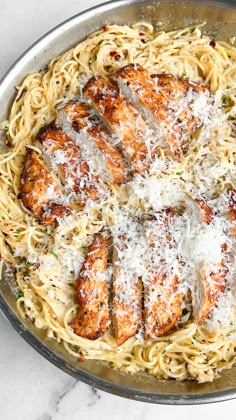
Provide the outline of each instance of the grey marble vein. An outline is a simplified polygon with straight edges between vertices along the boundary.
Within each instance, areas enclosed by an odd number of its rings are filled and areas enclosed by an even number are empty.
[[[96,388],[92,387],[90,389],[91,397],[88,401],[88,407],[92,407],[96,404],[99,399],[101,399],[101,396],[99,392]]]
[[[68,393],[72,391],[75,387],[77,383],[78,382],[74,379],[70,378],[64,387],[61,391],[62,392],[53,393],[52,398],[51,406],[52,408],[50,413],[46,413],[39,417],[38,418],[37,420],[52,420],[55,414],[59,411],[61,403],[63,403],[63,399],[67,397]]]

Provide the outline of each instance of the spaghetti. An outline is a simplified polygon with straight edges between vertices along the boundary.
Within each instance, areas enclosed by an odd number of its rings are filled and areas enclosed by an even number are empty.
[[[77,336],[69,325],[77,310],[76,281],[88,247],[95,233],[100,231],[104,225],[113,226],[115,218],[119,216],[121,225],[125,224],[130,213],[137,214],[151,208],[158,212],[163,206],[190,206],[189,196],[206,196],[217,208],[222,209],[225,199],[219,200],[229,188],[235,188],[236,125],[236,50],[231,44],[213,41],[201,31],[201,25],[171,32],[155,31],[152,25],[141,22],[130,26],[110,25],[88,36],[86,40],[64,54],[52,60],[45,69],[27,76],[18,90],[7,120],[1,123],[0,128],[5,131],[8,148],[0,156],[1,173],[0,194],[1,253],[5,261],[15,266],[18,289],[17,309],[21,317],[29,317],[38,328],[44,329],[49,337],[63,343],[66,350],[76,358],[104,360],[111,363],[114,367],[132,373],[145,370],[159,379],[174,378],[180,380],[193,378],[200,382],[211,381],[218,376],[222,369],[231,367],[235,361],[236,331],[235,303],[233,292],[233,262],[229,262],[229,283],[232,287],[226,291],[210,319],[200,324],[192,321],[188,304],[176,330],[168,335],[153,339],[144,340],[141,333],[117,347],[111,328],[99,340],[93,341]],[[27,147],[41,152],[34,143],[34,139],[40,128],[56,118],[58,106],[79,95],[83,86],[94,75],[109,76],[130,63],[141,64],[150,74],[167,73],[189,78],[192,82],[205,84],[215,97],[212,116],[202,129],[198,130],[189,147],[189,151],[178,160],[173,160],[164,148],[160,147],[158,157],[152,165],[151,173],[144,179],[138,176],[126,185],[108,185],[109,194],[93,206],[76,212],[59,222],[58,226],[44,226],[34,219],[29,210],[24,207],[19,195],[22,169]],[[214,228],[222,235],[225,227],[221,225],[221,221],[215,220]],[[181,227],[175,226],[175,239],[180,242],[179,232],[184,233],[185,225]],[[184,244],[185,259],[191,258],[187,252],[189,244]],[[204,255],[211,252],[210,243]],[[213,242],[218,240],[211,231]],[[232,242],[232,237],[227,237],[228,244]],[[194,241],[195,250],[199,245]],[[123,210],[118,210],[122,202]]]

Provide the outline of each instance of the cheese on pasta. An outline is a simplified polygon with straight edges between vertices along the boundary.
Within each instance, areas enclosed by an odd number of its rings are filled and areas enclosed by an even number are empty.
[[[235,360],[236,332],[235,301],[235,238],[231,235],[230,224],[225,216],[226,190],[236,187],[235,157],[236,151],[236,48],[222,41],[212,42],[201,30],[201,25],[171,32],[155,31],[152,25],[142,22],[129,26],[109,25],[90,35],[82,42],[61,56],[52,60],[45,69],[27,76],[19,87],[7,120],[1,123],[0,127],[4,130],[9,147],[1,153],[0,205],[1,241],[2,256],[6,262],[15,266],[19,295],[16,304],[20,315],[28,317],[50,337],[62,343],[68,352],[76,357],[109,361],[114,367],[132,373],[145,370],[158,378],[195,379],[200,382],[213,381],[222,369],[231,367]],[[187,105],[203,125],[194,134],[187,153],[176,160],[170,155],[163,134],[150,125],[145,137],[148,154],[152,153],[153,139],[159,138],[158,152],[151,164],[150,170],[143,175],[136,175],[124,185],[112,185],[107,178],[101,182],[101,199],[94,203],[88,201],[84,208],[80,208],[71,215],[60,220],[57,226],[45,227],[35,220],[29,211],[23,205],[19,196],[22,168],[26,151],[26,145],[41,153],[34,143],[34,139],[40,128],[57,117],[64,129],[82,148],[83,158],[88,161],[92,172],[102,178],[104,163],[102,155],[82,146],[86,138],[75,133],[59,109],[64,103],[72,98],[81,98],[83,86],[91,76],[99,74],[105,77],[131,63],[139,63],[151,74],[168,73],[189,78],[191,82],[202,83],[209,88],[215,100],[209,104],[204,94],[196,96],[191,89],[173,112],[176,117]],[[217,262],[221,259],[222,244],[226,244],[229,256],[227,263],[227,290],[220,295],[219,302],[208,319],[199,325],[191,319],[191,305],[187,298],[184,303],[183,315],[178,324],[177,329],[165,336],[145,341],[142,329],[118,348],[111,328],[100,339],[93,341],[77,336],[68,324],[77,312],[76,281],[88,247],[91,243],[95,233],[101,230],[103,226],[108,226],[117,242],[122,235],[128,237],[129,247],[120,255],[123,275],[128,279],[138,275],[148,282],[149,272],[165,259],[167,272],[179,276],[179,291],[184,294],[191,290],[203,262]],[[139,222],[146,214],[151,214],[158,218],[162,209],[173,207],[180,216],[174,217],[170,224],[172,242],[160,247],[160,236],[153,237],[153,253],[148,252],[148,241],[153,230],[152,223],[146,224],[146,231]],[[201,222],[201,213],[195,204],[194,199],[207,199],[214,211],[212,223],[208,225]],[[52,167],[66,161],[62,152],[56,151],[53,156]],[[54,194],[49,185],[47,192],[47,198],[54,198]],[[112,270],[110,266],[106,281],[111,282]],[[118,145],[119,139],[113,135],[113,143]],[[64,190],[70,191],[69,181]]]

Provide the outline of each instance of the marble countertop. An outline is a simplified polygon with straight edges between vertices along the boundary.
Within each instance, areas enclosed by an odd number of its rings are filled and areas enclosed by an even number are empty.
[[[221,420],[223,416],[228,419],[235,419],[236,405],[236,400],[217,404],[191,407],[177,407],[148,404],[124,399],[104,393],[75,380],[51,364],[30,347],[13,329],[0,313],[0,420],[7,420],[95,420],[99,419],[104,420],[112,418],[114,420],[143,420],[160,418],[164,420],[170,419],[181,420],[189,419],[194,420],[211,418],[215,420]],[[66,2],[62,0],[7,0],[0,0],[1,19],[0,28],[0,78],[21,53],[43,34],[59,23],[84,9],[102,2],[98,0],[86,0],[86,3],[81,0],[71,0]]]

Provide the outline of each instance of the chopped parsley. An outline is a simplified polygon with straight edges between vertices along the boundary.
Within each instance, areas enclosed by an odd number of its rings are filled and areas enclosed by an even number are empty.
[[[89,247],[85,244],[83,244],[80,246],[84,249],[87,249]]]
[[[226,98],[223,98],[222,100],[222,104],[225,105],[227,102]]]
[[[222,98],[222,105],[224,108],[227,104],[228,103],[227,98],[223,97],[225,98]]]
[[[183,171],[179,171],[181,172],[176,172],[176,175],[181,176],[183,173]]]
[[[160,353],[162,354],[166,353],[166,349],[165,349]]]
[[[29,274],[28,270],[24,270],[26,271],[23,271],[23,276],[27,276]]]
[[[21,289],[18,293],[18,299],[22,297],[24,297],[24,293]]]
[[[228,332],[227,335],[228,336],[233,335],[231,334],[235,333],[236,330],[232,330]]]
[[[49,253],[54,256],[54,257],[58,259],[58,256],[56,252],[52,251]]]

